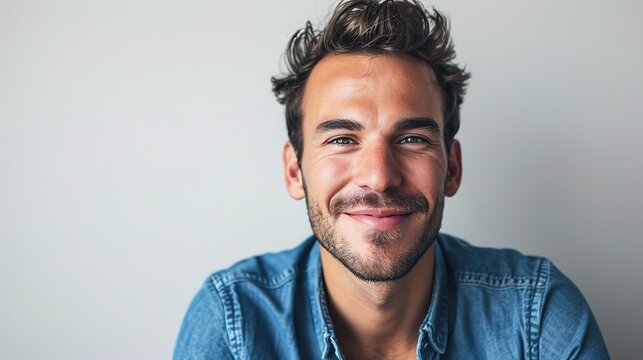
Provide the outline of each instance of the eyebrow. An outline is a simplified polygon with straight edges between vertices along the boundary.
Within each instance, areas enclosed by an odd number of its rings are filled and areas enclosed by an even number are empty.
[[[326,132],[339,129],[355,131],[363,130],[363,126],[359,123],[355,121],[347,119],[333,119],[324,121],[317,125],[315,131],[315,135],[320,135]]]
[[[403,119],[396,123],[395,128],[396,131],[401,131],[417,129],[425,129],[437,135],[441,134],[440,133],[440,128],[436,120],[432,118],[428,117],[419,117],[415,118],[409,118]]]
[[[440,127],[435,119],[428,117],[417,117],[413,118],[406,118],[399,121],[395,124],[395,132],[417,129],[425,129],[435,134],[440,135]],[[315,136],[321,135],[328,131],[337,130],[342,130],[359,131],[364,129],[363,125],[356,121],[347,119],[332,119],[324,121],[317,125],[315,132]]]

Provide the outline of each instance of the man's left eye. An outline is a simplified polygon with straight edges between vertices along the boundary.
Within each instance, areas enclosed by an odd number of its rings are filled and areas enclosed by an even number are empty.
[[[406,136],[399,141],[399,143],[405,144],[422,143],[427,143],[428,141],[424,138],[416,136]]]

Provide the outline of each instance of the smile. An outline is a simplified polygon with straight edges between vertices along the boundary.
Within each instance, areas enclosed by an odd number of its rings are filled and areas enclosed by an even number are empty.
[[[379,208],[375,209],[369,209],[351,210],[344,213],[353,220],[374,229],[383,230],[390,230],[398,226],[410,217],[411,213],[406,212],[395,209],[386,209]]]

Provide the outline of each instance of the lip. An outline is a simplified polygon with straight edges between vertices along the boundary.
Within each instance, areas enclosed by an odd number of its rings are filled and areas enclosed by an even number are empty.
[[[358,209],[345,212],[345,215],[358,222],[371,228],[374,228],[380,230],[389,230],[394,228],[399,225],[410,217],[411,213],[406,212],[395,209],[376,208],[374,209]]]

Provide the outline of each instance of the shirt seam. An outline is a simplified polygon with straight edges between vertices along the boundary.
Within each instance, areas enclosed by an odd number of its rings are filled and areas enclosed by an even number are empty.
[[[527,326],[527,337],[529,340],[527,357],[534,360],[539,359],[539,347],[540,329],[539,325],[540,321],[540,311],[544,289],[546,289],[549,283],[551,269],[550,262],[545,259],[541,259],[537,268],[538,280],[530,295],[529,304],[529,312]]]
[[[538,276],[495,276],[484,273],[470,272],[456,272],[456,285],[464,285],[479,286],[494,289],[517,288],[517,289],[532,288],[538,284]]]
[[[227,286],[220,277],[215,274],[210,277],[215,289],[221,298],[223,307],[226,327],[226,332],[232,353],[235,359],[241,359],[243,350],[243,335],[240,326],[238,325],[240,321],[240,310],[238,304],[232,299],[232,295],[228,290]]]
[[[258,286],[260,286],[266,289],[273,289],[278,288],[288,283],[300,275],[299,273],[299,269],[294,268],[290,268],[278,275],[267,278],[254,273],[245,273],[223,274],[217,275],[220,279],[221,284],[225,286],[229,286],[236,283],[246,282],[250,282]]]

